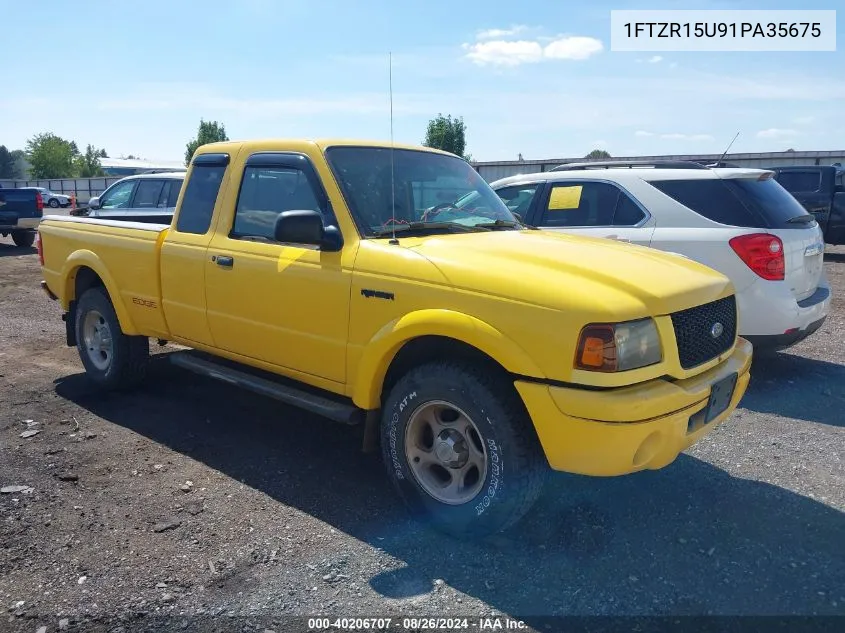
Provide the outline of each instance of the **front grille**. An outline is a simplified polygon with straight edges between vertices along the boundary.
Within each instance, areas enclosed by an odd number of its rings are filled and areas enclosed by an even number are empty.
[[[680,363],[682,368],[689,369],[704,363],[727,351],[733,345],[736,335],[737,320],[735,295],[732,295],[719,300],[671,314],[672,323],[677,341]],[[717,336],[713,336],[714,331],[718,329],[717,323],[722,325],[722,332]]]

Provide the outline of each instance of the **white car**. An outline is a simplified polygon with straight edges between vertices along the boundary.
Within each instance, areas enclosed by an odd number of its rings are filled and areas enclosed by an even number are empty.
[[[70,195],[61,194],[53,192],[46,188],[40,187],[24,187],[24,189],[29,189],[38,191],[41,193],[44,204],[52,208],[65,207],[69,206],[71,203]]]
[[[709,168],[692,162],[664,161],[620,163],[610,162],[567,164],[546,172],[513,176],[490,183],[495,192],[528,224],[547,230],[618,240],[676,253],[700,262],[729,276],[736,288],[740,336],[749,340],[755,347],[769,350],[786,349],[819,329],[830,311],[831,291],[823,267],[824,241],[821,229],[811,215],[766,170],[739,168]]]
[[[170,224],[185,177],[186,172],[178,171],[132,175],[115,182],[99,196],[91,198],[88,202],[88,216],[98,218],[131,221]]]

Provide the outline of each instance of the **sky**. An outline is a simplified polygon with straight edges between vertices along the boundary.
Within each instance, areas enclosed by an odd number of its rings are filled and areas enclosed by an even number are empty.
[[[122,2],[91,0],[40,0],[36,3],[1,0],[5,79],[0,90],[0,143],[17,150],[34,134],[51,131],[84,147],[90,143],[116,157],[132,154],[150,160],[183,160],[186,143],[195,136],[200,118],[222,122],[230,138],[303,137],[391,138],[388,53],[392,55],[393,129],[396,142],[422,143],[428,120],[440,113],[464,117],[468,153],[478,161],[579,157],[598,147],[616,156],[722,152],[738,131],[732,152],[845,149],[845,11],[840,0],[814,0],[812,9],[839,9],[836,52],[614,52],[610,42],[610,9],[797,9],[806,3],[777,0],[633,0],[515,0],[357,0],[209,0]]]

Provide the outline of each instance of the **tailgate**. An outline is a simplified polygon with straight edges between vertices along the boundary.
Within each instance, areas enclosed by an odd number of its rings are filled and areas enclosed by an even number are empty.
[[[4,190],[0,188],[0,223],[5,224],[16,224],[18,218],[42,218],[42,212],[37,206],[35,195],[32,191],[9,189]]]
[[[816,225],[812,227],[797,229],[776,229],[769,231],[778,236],[783,243],[785,263],[785,279],[798,302],[814,294],[822,277],[823,268],[824,242],[821,228]]]

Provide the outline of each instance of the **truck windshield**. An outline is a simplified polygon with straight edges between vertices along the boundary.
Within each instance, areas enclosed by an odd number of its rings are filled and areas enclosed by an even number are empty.
[[[522,227],[502,201],[474,169],[465,161],[459,158],[425,151],[376,147],[337,146],[326,149],[326,157],[361,233],[368,237],[379,237],[389,234],[394,226],[425,230],[449,231],[449,227],[482,230],[494,228],[517,229]]]

